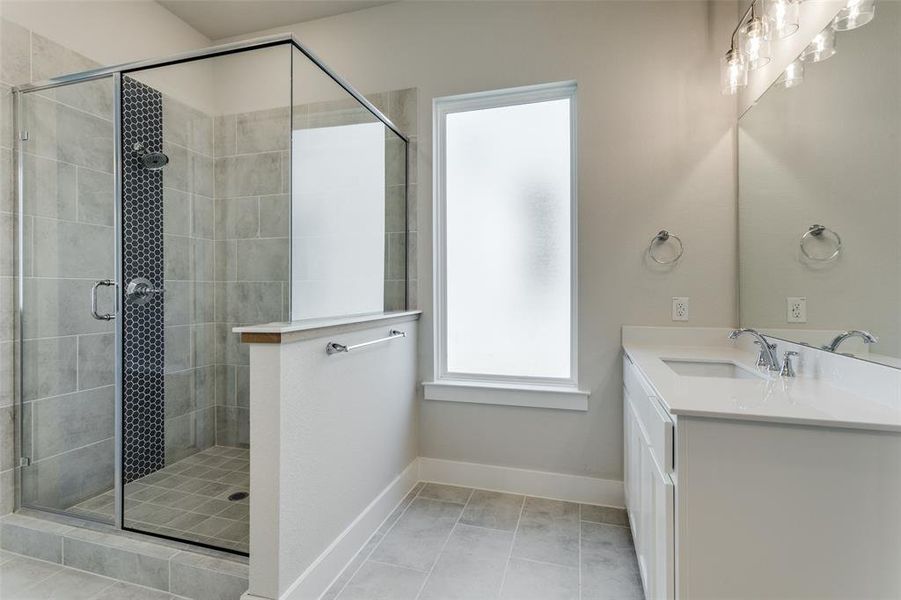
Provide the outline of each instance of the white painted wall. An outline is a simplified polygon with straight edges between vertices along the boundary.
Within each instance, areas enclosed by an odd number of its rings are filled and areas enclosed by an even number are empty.
[[[803,85],[789,90],[772,88],[741,118],[739,131],[740,189],[741,322],[743,326],[782,330],[791,339],[801,339],[788,330],[826,329],[841,330],[854,328],[871,330],[881,340],[868,351],[882,355],[901,357],[901,276],[897,268],[901,245],[897,232],[901,216],[901,173],[898,169],[901,97],[901,72],[897,56],[901,55],[901,6],[891,1],[878,3],[876,19],[858,30],[837,33],[837,54],[824,62],[807,66]],[[836,230],[842,236],[844,251],[833,263],[811,263],[801,258],[797,241],[811,223],[821,223]],[[786,297],[807,297],[807,324],[786,324]],[[828,245],[808,240],[810,252],[828,253],[834,240],[826,234]],[[813,341],[818,347],[833,338],[827,331]],[[878,69],[869,68],[875,57],[882,57]],[[841,351],[855,351],[850,344]]]
[[[146,0],[117,1],[113,0],[67,1],[3,0],[2,17],[52,40],[105,66],[162,57],[210,46],[210,40],[154,1]],[[140,80],[155,87],[166,94],[207,113],[214,113],[213,72],[210,64],[197,63],[141,74]]]
[[[620,327],[623,323],[670,325],[671,296],[691,296],[691,325],[733,325],[736,321],[735,99],[719,95],[719,61],[737,17],[733,2],[609,2],[402,2],[266,32],[292,31],[362,92],[419,87],[419,123],[431,123],[431,104],[434,97],[553,81],[576,80],[579,85],[580,371],[582,388],[592,391],[588,413],[514,407],[423,402],[421,456],[511,466],[612,479],[622,478],[622,443]],[[419,307],[425,311],[420,334],[420,378],[432,379],[431,131],[425,128],[417,141]],[[650,237],[664,227],[683,238],[687,249],[682,263],[672,270],[652,269],[644,255]]]
[[[417,458],[418,410],[416,391],[416,352],[417,324],[415,315],[404,322],[381,323],[326,330],[317,336],[291,343],[251,345],[251,486],[255,495],[251,507],[251,556],[250,593],[258,597],[279,598],[393,480]],[[408,337],[329,357],[324,350],[330,340],[350,345],[386,336],[389,328],[405,331]]]

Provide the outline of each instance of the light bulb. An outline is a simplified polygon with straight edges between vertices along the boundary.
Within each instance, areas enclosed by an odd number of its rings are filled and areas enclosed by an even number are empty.
[[[835,42],[835,30],[830,26],[814,37],[810,43],[801,54],[800,59],[806,62],[819,62],[829,58],[836,53]]]
[[[795,87],[803,83],[804,71],[804,67],[803,62],[799,59],[789,64],[784,71],[776,81],[776,85],[786,88],[790,88]]]
[[[769,63],[771,59],[770,52],[769,30],[768,21],[754,17],[741,29],[740,43],[741,49],[747,58],[748,66],[752,69],[757,69]]]
[[[737,93],[739,89],[747,85],[748,75],[747,65],[741,53],[735,49],[730,49],[721,60],[721,90],[724,95],[733,95]]]
[[[875,14],[875,0],[848,0],[846,7],[839,11],[833,22],[834,30],[843,31],[851,30],[862,26],[870,22],[873,18]]]
[[[766,13],[769,20],[772,32],[776,38],[780,39],[788,37],[798,31],[799,27],[800,0],[769,0],[766,6]]]

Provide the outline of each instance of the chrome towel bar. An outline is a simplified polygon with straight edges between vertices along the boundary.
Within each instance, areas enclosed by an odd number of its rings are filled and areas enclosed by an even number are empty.
[[[406,337],[406,333],[403,331],[391,329],[387,337],[377,339],[349,346],[334,342],[329,342],[326,347],[326,351],[328,355],[350,352],[350,351],[372,345],[389,341],[396,338]]]

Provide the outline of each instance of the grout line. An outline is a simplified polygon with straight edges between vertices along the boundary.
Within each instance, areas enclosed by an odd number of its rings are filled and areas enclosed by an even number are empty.
[[[499,594],[502,595],[505,586],[511,560],[516,541],[516,538],[524,510],[524,507],[527,496],[524,495],[521,505],[520,512],[515,529],[514,528],[513,536],[502,579]]]
[[[442,556],[461,519],[466,507],[474,494],[474,489],[470,487],[470,492],[465,503],[463,504],[459,514],[446,538],[428,571],[426,576],[421,585],[414,600],[419,600],[435,568]],[[420,494],[425,487],[424,485],[420,490]],[[459,506],[459,503],[450,503],[455,504]]]
[[[578,522],[579,533],[578,550],[578,583],[579,599],[582,600],[582,505],[580,502],[577,506],[579,515]]]
[[[404,515],[409,507],[418,497],[424,487],[424,484],[410,500],[401,513],[388,529],[385,532],[369,553],[360,563],[354,571],[350,575],[334,596],[336,600],[339,598],[347,586],[353,579],[363,566],[372,559],[370,558],[398,522]],[[387,516],[368,540],[367,540],[366,544],[376,535],[384,522],[387,521],[406,499],[406,498],[420,482],[418,481],[391,512],[388,517]],[[339,577],[343,574],[343,570],[338,576]],[[374,560],[371,562],[379,562]]]

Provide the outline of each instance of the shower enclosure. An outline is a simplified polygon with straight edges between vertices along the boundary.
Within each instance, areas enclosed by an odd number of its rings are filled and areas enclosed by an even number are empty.
[[[247,553],[249,487],[248,354],[231,328],[241,325],[406,309],[406,226],[407,138],[376,108],[290,36],[277,36],[178,56],[71,75],[16,89],[18,224],[18,505],[105,522],[116,527],[242,553]]]

